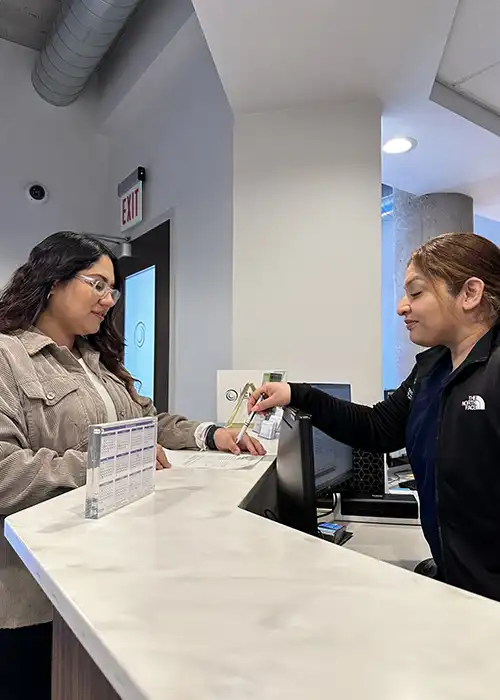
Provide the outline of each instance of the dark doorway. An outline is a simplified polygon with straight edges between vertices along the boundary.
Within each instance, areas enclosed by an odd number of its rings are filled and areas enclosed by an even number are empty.
[[[123,300],[118,317],[120,329],[124,335],[126,343],[125,358],[125,367],[142,383],[138,388],[139,393],[152,397],[159,412],[168,410],[169,337],[170,319],[170,223],[167,221],[131,242],[132,256],[119,259],[119,268],[124,281]]]

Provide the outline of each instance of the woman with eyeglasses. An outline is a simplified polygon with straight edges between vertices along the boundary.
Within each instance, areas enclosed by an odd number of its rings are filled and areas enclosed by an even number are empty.
[[[6,516],[85,484],[85,459],[88,425],[155,415],[152,401],[137,394],[133,378],[123,365],[124,341],[113,323],[121,284],[115,255],[101,242],[91,237],[61,231],[49,237],[33,249],[27,262],[16,271],[0,297],[0,527]],[[3,700],[50,699],[51,651],[51,605],[0,533],[0,695]],[[191,448],[239,451],[240,447],[254,454],[265,454],[262,445],[248,436],[237,447],[234,432],[209,423],[196,423],[178,415],[160,414],[158,418],[158,439],[161,446],[173,449]],[[157,468],[169,467],[163,451],[157,446]]]

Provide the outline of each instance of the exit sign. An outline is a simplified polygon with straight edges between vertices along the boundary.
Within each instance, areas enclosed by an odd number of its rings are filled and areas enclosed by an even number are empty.
[[[127,192],[121,196],[120,201],[121,231],[123,232],[142,222],[143,218],[143,208],[142,203],[143,191],[142,182],[138,182]]]
[[[118,189],[118,193],[120,205],[120,230],[123,232],[137,225],[143,221],[143,185],[146,173],[144,167],[138,167],[135,171],[119,184]]]

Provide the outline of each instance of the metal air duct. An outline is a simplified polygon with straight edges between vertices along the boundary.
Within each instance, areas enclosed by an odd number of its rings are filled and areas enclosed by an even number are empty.
[[[52,105],[65,106],[75,101],[84,89],[85,85],[102,60],[134,10],[142,0],[64,0],[61,9],[45,46],[40,52],[32,73],[32,82],[35,89],[41,97]]]

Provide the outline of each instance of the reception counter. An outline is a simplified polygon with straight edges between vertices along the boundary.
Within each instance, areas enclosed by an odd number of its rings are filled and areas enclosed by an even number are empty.
[[[333,697],[351,700],[480,700],[499,699],[497,660],[500,644],[500,605],[435,582],[364,555],[297,532],[240,507],[242,503],[256,512],[272,491],[273,468],[268,457],[251,469],[236,471],[177,468],[157,474],[157,493],[95,522],[83,519],[84,491],[78,490],[6,519],[6,537],[53,604],[55,612],[54,700],[112,699],[133,700],[298,700]]]

